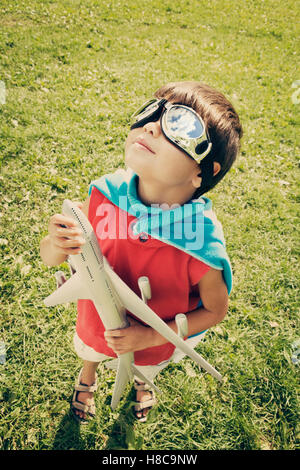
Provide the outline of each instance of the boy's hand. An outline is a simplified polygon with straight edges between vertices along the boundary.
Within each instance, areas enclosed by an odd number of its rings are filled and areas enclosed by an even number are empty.
[[[75,220],[72,218],[62,214],[54,214],[50,219],[48,227],[50,241],[52,246],[58,254],[67,255],[73,254],[77,254],[81,252],[81,247],[86,242],[82,236],[82,232]],[[76,203],[80,210],[83,206],[83,203]]]
[[[128,318],[130,325],[129,327],[123,329],[111,330],[106,330],[104,334],[107,344],[117,355],[142,350],[152,346],[152,328],[147,327],[130,317]]]

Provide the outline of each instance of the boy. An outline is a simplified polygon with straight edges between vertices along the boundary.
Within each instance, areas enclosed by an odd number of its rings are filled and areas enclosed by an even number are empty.
[[[125,146],[125,160],[128,170],[119,170],[112,175],[106,175],[91,184],[89,199],[79,205],[94,227],[102,252],[118,275],[139,295],[137,280],[141,275],[150,278],[151,296],[148,305],[177,333],[177,327],[174,319],[177,313],[185,312],[188,324],[188,340],[193,347],[203,338],[206,330],[224,319],[228,308],[228,295],[231,289],[231,270],[220,225],[211,209],[211,200],[201,196],[216,185],[231,167],[238,153],[242,129],[238,116],[229,101],[220,93],[207,85],[196,82],[178,82],[162,86],[155,94],[155,99],[143,106],[135,115]],[[133,350],[135,362],[151,380],[172,359],[178,358],[178,352],[158,332],[134,319],[129,313],[130,327],[120,330],[106,331],[91,301],[80,299],[74,343],[76,352],[84,361],[75,388],[72,405],[73,414],[84,424],[95,414],[93,394],[97,386],[96,370],[100,361]],[[41,242],[41,256],[46,265],[53,266],[64,262],[70,254],[78,254],[84,241],[80,236],[80,229],[73,220],[61,214],[56,214],[50,218],[49,233]],[[134,411],[138,420],[145,421],[149,410],[155,402],[154,393],[144,384],[134,381],[138,396]],[[191,244],[191,234],[198,235],[202,235]]]

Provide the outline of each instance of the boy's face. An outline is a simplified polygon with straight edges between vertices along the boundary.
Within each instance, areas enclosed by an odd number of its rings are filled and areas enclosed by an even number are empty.
[[[189,184],[192,190],[195,183],[200,186],[202,180],[198,176],[201,171],[196,161],[189,157],[166,139],[162,132],[160,125],[160,120],[153,122],[149,122],[142,127],[135,128],[130,131],[125,144],[125,162],[142,180],[163,186],[168,187],[185,186]]]

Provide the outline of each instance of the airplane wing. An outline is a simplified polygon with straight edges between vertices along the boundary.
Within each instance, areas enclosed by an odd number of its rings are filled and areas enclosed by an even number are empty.
[[[105,259],[105,269],[113,284],[124,307],[137,317],[157,331],[165,338],[174,345],[195,361],[208,372],[220,381],[222,381],[222,375],[215,369],[201,356],[182,339],[146,304],[132,291],[112,269]]]
[[[64,283],[56,290],[50,295],[44,299],[44,304],[49,307],[64,303],[77,301],[79,299],[90,299],[91,295],[80,280],[78,272],[76,272]]]

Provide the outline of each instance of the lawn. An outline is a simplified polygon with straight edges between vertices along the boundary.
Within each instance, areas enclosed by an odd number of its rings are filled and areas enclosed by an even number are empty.
[[[8,450],[86,449],[249,450],[290,450],[299,447],[298,365],[291,357],[298,354],[293,345],[299,337],[299,211],[299,173],[297,168],[299,109],[299,84],[297,24],[299,9],[294,1],[165,0],[73,1],[4,0],[0,7],[0,120],[1,202],[0,265],[1,281],[0,342],[7,352],[0,357],[0,448]],[[46,234],[49,217],[60,210],[63,199],[85,200],[91,180],[123,166],[123,150],[130,114],[163,83],[177,80],[198,80],[210,84],[224,93],[233,102],[245,129],[240,157],[225,179],[208,195],[223,226],[234,275],[234,285],[228,314],[223,322],[209,331],[204,342],[197,350],[226,377],[222,386],[188,359],[163,370],[156,383],[164,391],[146,424],[134,422],[130,409],[133,391],[129,385],[116,412],[109,408],[115,373],[100,366],[101,384],[96,398],[97,418],[82,430],[68,414],[74,380],[81,365],[71,346],[76,317],[75,304],[46,309],[42,300],[55,289],[54,275],[56,268],[45,267],[39,256],[39,242]]]

